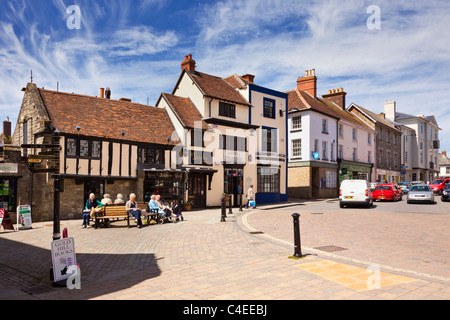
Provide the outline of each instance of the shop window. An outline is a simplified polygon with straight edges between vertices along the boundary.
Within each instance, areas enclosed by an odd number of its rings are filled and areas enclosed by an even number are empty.
[[[280,168],[263,167],[259,167],[258,170],[257,180],[258,182],[258,193],[280,193]]]

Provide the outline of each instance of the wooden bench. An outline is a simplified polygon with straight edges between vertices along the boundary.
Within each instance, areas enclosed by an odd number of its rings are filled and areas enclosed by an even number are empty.
[[[98,228],[99,221],[103,220],[106,226],[106,220],[115,219],[122,219],[122,218],[127,220],[127,227],[130,228],[130,215],[133,220],[135,218],[129,214],[126,210],[126,206],[122,204],[119,205],[113,204],[104,206],[100,212],[95,213],[94,219],[95,223],[95,228]],[[137,202],[138,208],[143,209],[141,217],[147,217],[147,224],[150,224],[150,221],[153,220],[158,221],[159,217],[158,210],[150,210],[147,203],[141,202]]]

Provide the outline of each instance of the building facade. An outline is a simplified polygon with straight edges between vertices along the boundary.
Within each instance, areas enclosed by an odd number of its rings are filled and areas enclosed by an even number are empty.
[[[61,149],[57,160],[53,159],[45,160],[49,155],[36,148],[22,148],[22,159],[33,164],[31,179],[30,196],[24,196],[20,203],[33,205],[33,220],[50,220],[53,214],[53,198],[54,186],[51,174],[44,171],[56,165],[63,182],[63,191],[61,195],[61,219],[80,218],[85,202],[91,192],[101,199],[104,194],[110,194],[113,200],[118,193],[123,194],[126,201],[129,193],[136,193],[139,200],[148,200],[150,193],[160,193],[166,201],[183,201],[183,176],[157,177],[148,173],[158,170],[170,174],[170,152],[176,143],[175,130],[165,110],[132,103],[126,99],[116,100],[101,97],[94,97],[40,89],[30,82],[24,90],[24,97],[12,142],[17,145],[39,145],[52,143],[52,136],[55,131],[60,135],[59,144]]]
[[[354,103],[352,103],[347,110],[356,116],[370,127],[375,133],[375,147],[374,154],[377,156],[374,158],[375,170],[375,178],[377,182],[397,183],[401,181],[401,136],[402,132],[395,125],[395,124],[387,120],[385,114],[376,114],[373,112]]]
[[[181,141],[176,150],[172,152],[172,158],[177,160],[170,165],[189,172],[189,184],[186,191],[188,199],[195,201],[197,206],[219,206],[224,193],[230,196],[233,204],[238,205],[241,198],[253,184],[257,203],[273,203],[287,200],[287,167],[285,143],[286,137],[286,121],[287,95],[283,93],[258,86],[253,83],[255,77],[248,75],[244,77],[232,76],[225,79],[197,71],[192,55],[188,55],[182,63],[182,72],[172,93],[163,93],[158,100],[157,107],[166,109]],[[246,200],[243,196],[244,205]]]
[[[397,112],[395,101],[390,101],[385,103],[385,110],[386,118],[395,123],[403,128],[406,135],[402,141],[405,144],[403,152],[407,162],[401,163],[404,165],[405,181],[432,181],[439,175],[438,158],[440,145],[439,136],[440,129],[434,116],[416,115],[418,116]]]

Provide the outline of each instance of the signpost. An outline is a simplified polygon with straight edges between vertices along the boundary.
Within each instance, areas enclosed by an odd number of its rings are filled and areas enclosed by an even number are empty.
[[[32,222],[31,207],[28,205],[22,205],[17,207],[16,215],[17,217],[17,230],[21,230],[32,229]]]

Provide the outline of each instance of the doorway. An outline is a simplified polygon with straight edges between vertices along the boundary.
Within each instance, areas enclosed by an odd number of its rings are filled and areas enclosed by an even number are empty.
[[[101,201],[105,192],[105,182],[102,180],[88,180],[84,182],[84,201],[87,201],[88,198],[91,193],[95,194],[96,200]]]
[[[199,208],[206,208],[206,174],[199,174],[191,173],[189,176],[188,186],[189,188],[189,201],[193,201],[194,207]]]
[[[233,206],[235,207],[239,206],[239,201],[240,197],[239,195],[243,194],[243,179],[244,181],[243,172],[243,167],[239,168],[224,168],[224,193],[233,195]]]

